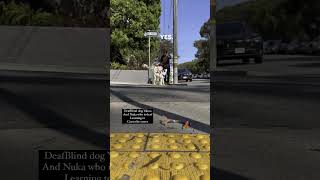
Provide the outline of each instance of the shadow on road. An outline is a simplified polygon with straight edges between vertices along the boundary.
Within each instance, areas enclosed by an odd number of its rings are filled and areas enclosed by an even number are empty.
[[[106,142],[108,138],[105,134],[96,132],[86,127],[80,126],[82,125],[77,124],[70,119],[38,103],[33,102],[32,99],[27,98],[16,94],[9,91],[5,89],[1,88],[0,91],[0,98],[4,100],[8,103],[16,107],[25,113],[32,117],[38,122],[44,125],[48,128],[53,129],[57,131],[82,141],[104,149],[109,147],[109,143]]]
[[[211,168],[211,172],[213,179],[220,180],[253,180],[233,173],[229,172],[228,171],[216,168]],[[214,165],[214,162],[213,163]]]
[[[170,119],[181,120],[185,120],[185,121],[189,120],[191,123],[193,128],[198,130],[209,134],[210,132],[210,125],[205,124],[183,116],[157,108],[147,105],[143,104],[132,99],[118,92],[111,90],[110,89],[110,93],[117,97],[123,101],[140,108],[145,109],[153,109],[153,112],[159,115],[165,115]]]
[[[320,62],[311,62],[309,63],[299,63],[294,65],[290,65],[290,67],[294,67],[309,68],[320,68]]]
[[[199,93],[206,93],[210,94],[210,85],[195,85],[193,86],[186,86],[182,88],[183,87],[176,87],[172,86],[160,87],[159,86],[149,87],[147,88],[152,88],[164,90],[169,90],[169,91],[173,90],[178,91],[192,92]],[[125,89],[130,87],[131,88],[133,87],[129,85],[112,86],[112,84],[110,88]],[[138,86],[133,88],[137,89],[144,89],[147,87],[140,87],[139,88]]]
[[[240,61],[241,62],[222,62],[224,63],[220,62],[216,65],[219,67],[233,66],[246,65],[249,63],[244,63]]]
[[[267,96],[281,97],[281,98],[285,97],[298,99],[299,98],[309,98],[313,100],[318,100],[320,96],[319,90],[320,86],[316,85],[312,85],[305,84],[305,85],[285,83],[281,84],[273,83],[234,83],[220,82],[216,82],[215,89],[216,93],[223,92],[231,92],[241,94],[239,93],[250,94],[257,94]]]

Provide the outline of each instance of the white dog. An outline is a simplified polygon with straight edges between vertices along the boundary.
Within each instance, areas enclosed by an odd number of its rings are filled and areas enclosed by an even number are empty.
[[[163,67],[159,65],[154,65],[153,68],[153,84],[156,85],[163,85],[161,86],[165,85],[164,81],[166,73],[167,73],[167,70],[165,69],[163,69]]]

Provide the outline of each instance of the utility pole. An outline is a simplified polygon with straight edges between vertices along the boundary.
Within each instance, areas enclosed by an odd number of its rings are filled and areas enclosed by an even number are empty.
[[[177,19],[178,13],[177,9],[178,5],[178,0],[172,0],[174,1],[173,6],[173,47],[173,79],[173,84],[177,84],[178,82],[178,72],[177,68],[178,64],[178,45],[177,41],[178,39],[177,32],[178,17]]]
[[[150,74],[151,60],[151,54],[150,56],[151,52],[151,46],[150,39],[151,41],[151,36],[148,36],[148,53],[149,57],[148,70],[148,83],[151,83],[150,78]],[[150,30],[149,31],[150,33]]]

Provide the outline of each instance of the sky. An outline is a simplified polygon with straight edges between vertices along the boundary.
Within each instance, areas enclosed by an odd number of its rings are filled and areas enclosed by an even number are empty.
[[[193,45],[194,41],[201,39],[199,32],[201,27],[210,17],[210,0],[178,0],[178,47],[179,63],[181,63],[193,60],[197,51],[197,50]],[[173,11],[172,6],[173,0],[161,0],[162,8],[162,12],[160,22],[160,34],[172,34],[173,29],[173,25],[172,21],[173,17]],[[217,4],[217,10],[218,10],[226,6],[234,5],[248,0],[216,0]]]
[[[193,45],[194,41],[201,39],[199,32],[201,27],[210,17],[210,0],[178,0],[178,47],[179,63],[181,63],[193,60],[197,51],[197,50]],[[173,25],[172,21],[173,17],[172,0],[161,0],[162,6],[162,12],[160,22],[160,34],[172,34]]]

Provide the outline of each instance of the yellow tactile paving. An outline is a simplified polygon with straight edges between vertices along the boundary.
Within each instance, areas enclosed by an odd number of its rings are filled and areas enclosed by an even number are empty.
[[[209,135],[199,134],[176,134],[172,133],[168,134],[154,133],[150,133],[146,148],[147,151],[210,151],[210,139]]]
[[[148,134],[144,133],[112,133],[110,136],[110,145],[111,151],[143,151],[147,138]]]
[[[131,177],[130,180],[142,180],[146,179],[155,180],[157,179],[162,180],[181,180],[185,179],[190,180],[210,179],[210,161],[209,152],[138,152],[111,152],[110,165],[111,180],[118,180],[125,176]]]
[[[201,134],[189,134],[167,133],[112,133],[110,137],[111,144],[110,161],[110,166],[111,180],[119,180],[123,179],[138,180],[210,180],[210,139],[209,135]]]

